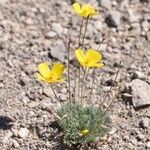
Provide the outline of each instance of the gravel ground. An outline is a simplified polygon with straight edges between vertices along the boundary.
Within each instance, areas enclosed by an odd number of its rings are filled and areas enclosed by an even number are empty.
[[[74,13],[70,5],[70,1],[52,0],[1,0],[0,3],[0,90],[0,150],[48,150],[52,149],[57,150],[65,149],[61,143],[61,134],[58,127],[57,129],[53,112],[60,107],[59,103],[55,99],[48,85],[39,82],[35,79],[38,64],[44,61],[51,63],[51,61],[60,61],[66,64],[66,49],[68,36],[71,38],[71,47],[73,51],[78,45],[78,32],[81,19]],[[103,69],[97,72],[98,76],[104,75],[99,83],[95,86],[102,86],[102,90],[98,94],[102,95],[107,92],[111,85],[113,90],[105,105],[111,99],[113,94],[121,83],[122,91],[117,100],[112,107],[110,111],[112,122],[112,129],[110,133],[103,138],[98,140],[92,145],[88,146],[90,150],[150,150],[150,106],[150,76],[150,0],[101,0],[101,2],[97,0],[90,0],[90,3],[101,11],[100,15],[94,17],[90,20],[85,41],[85,48],[91,47],[96,49],[100,45],[100,49],[104,56],[104,61],[106,65]],[[57,86],[58,92],[63,103],[67,98],[67,91],[65,83]],[[130,90],[135,87],[141,80],[145,82],[140,90],[134,92],[139,95],[134,97],[134,93]],[[122,61],[120,72],[116,84],[112,85],[120,60]],[[94,105],[99,104],[99,99],[95,97],[91,101]],[[75,62],[71,55],[72,69]],[[140,104],[136,100],[141,97]],[[143,91],[146,91],[143,97]]]

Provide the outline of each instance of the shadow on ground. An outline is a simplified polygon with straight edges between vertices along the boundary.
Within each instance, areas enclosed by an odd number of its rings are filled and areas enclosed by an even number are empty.
[[[12,127],[12,122],[14,121],[10,118],[6,116],[0,116],[0,129],[4,130],[8,130],[9,129]]]

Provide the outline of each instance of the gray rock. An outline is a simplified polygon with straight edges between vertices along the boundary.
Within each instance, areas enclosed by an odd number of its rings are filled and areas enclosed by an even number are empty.
[[[143,21],[141,24],[142,27],[145,32],[149,32],[148,31],[150,28],[148,21]]]
[[[127,9],[129,17],[128,18],[131,23],[135,22],[139,23],[141,16],[134,10],[136,9],[131,9],[129,8]]]
[[[149,148],[150,148],[150,141],[149,141],[146,143],[146,147]]]
[[[140,127],[145,128],[143,129],[148,128],[146,129],[150,128],[150,119],[148,118],[143,118],[140,122],[140,124],[139,122]]]
[[[46,33],[45,38],[49,39],[52,38],[56,37],[57,35],[57,33],[53,31],[49,31],[51,32]]]
[[[30,18],[28,18],[25,23],[28,25],[33,25],[34,23],[32,19]]]
[[[63,62],[65,61],[66,51],[66,49],[62,40],[57,40],[51,47],[51,56]]]
[[[52,30],[59,34],[63,33],[63,26],[62,28],[61,24],[57,23],[53,23],[52,26]]]
[[[29,134],[29,130],[26,128],[20,128],[19,133],[18,131],[18,136],[22,138],[27,138]]]
[[[14,147],[17,148],[19,148],[19,143],[15,140],[12,141]]]
[[[113,10],[109,12],[111,13],[110,14],[106,19],[106,23],[107,23],[109,27],[116,27],[120,25],[121,21],[121,13],[119,11]]]
[[[132,101],[135,108],[141,107],[144,106],[150,105],[150,85],[147,83],[139,79],[136,79],[131,82],[131,86],[133,97]]]
[[[116,128],[112,128],[112,130],[108,133],[111,135],[115,134],[117,131],[117,129]]]
[[[101,0],[100,3],[102,7],[109,9],[111,9],[111,4],[112,6],[111,1],[112,0]]]

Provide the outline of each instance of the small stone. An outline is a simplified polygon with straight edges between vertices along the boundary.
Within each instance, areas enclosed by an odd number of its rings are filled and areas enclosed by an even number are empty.
[[[145,32],[148,32],[150,28],[149,25],[148,21],[143,21],[141,24],[142,27]]]
[[[48,97],[52,96],[53,94],[50,88],[43,88],[43,89],[42,93]]]
[[[18,136],[22,138],[24,138],[28,137],[29,133],[29,130],[26,128],[20,128],[19,133],[18,131]]]
[[[51,53],[50,51],[51,56],[63,62],[65,61],[66,51],[66,49],[62,40],[58,40],[55,42],[54,43],[51,47]]]
[[[44,99],[44,100],[40,102],[40,107],[42,110],[46,110],[49,111],[50,109],[51,113],[53,109],[53,105],[50,100],[50,99]]]
[[[62,28],[61,24],[57,23],[53,23],[52,26],[52,30],[56,32],[58,34],[64,33],[63,32],[63,26]]]
[[[114,133],[118,130],[116,128],[112,128],[112,130],[108,133],[111,135],[116,134]]]
[[[139,126],[145,129],[146,128],[150,128],[150,119],[148,118],[144,118],[140,121],[139,125],[141,125]]]
[[[118,11],[113,10],[109,13],[111,14],[106,18],[106,23],[107,23],[109,27],[116,27],[120,25],[121,21],[121,13]]]
[[[149,148],[150,148],[150,141],[149,141],[146,143],[146,147]]]
[[[33,25],[34,23],[32,19],[30,18],[29,17],[26,21],[26,24],[29,25]]]
[[[150,95],[150,85],[147,83],[139,79],[136,79],[131,82],[131,87],[133,96],[132,103],[133,101],[133,106],[136,108],[144,106],[146,106],[150,105],[150,97],[149,99]]]
[[[112,0],[101,0],[100,3],[102,7],[109,9],[111,9],[111,4],[112,6],[111,1]]]
[[[19,143],[15,140],[12,141],[14,147],[17,148],[19,148]]]
[[[129,21],[132,23],[135,22],[139,23],[140,21],[140,17],[139,13],[136,12],[135,9],[129,9],[131,8],[127,9],[129,17]]]
[[[57,33],[53,31],[49,31],[51,32],[46,33],[45,38],[48,39],[53,38],[57,36]]]

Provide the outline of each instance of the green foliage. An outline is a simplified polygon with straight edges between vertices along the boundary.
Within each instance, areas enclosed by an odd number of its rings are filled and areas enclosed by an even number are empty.
[[[58,111],[58,115],[61,119],[59,121],[61,127],[62,127],[64,135],[64,143],[65,143],[69,146],[84,144],[93,142],[97,137],[101,137],[105,135],[109,130],[109,126],[111,122],[110,119],[109,115],[107,114],[99,108],[98,107],[90,106],[85,106],[85,107],[78,103],[74,103],[70,104],[71,103],[67,103],[62,106],[62,108]],[[85,135],[81,135],[81,132],[84,130],[88,130],[89,132],[89,133]]]

